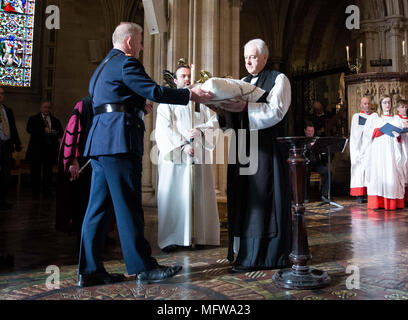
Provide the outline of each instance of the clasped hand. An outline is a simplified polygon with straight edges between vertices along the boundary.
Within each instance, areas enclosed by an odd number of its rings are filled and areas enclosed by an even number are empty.
[[[392,131],[393,134],[395,138],[399,138],[401,135],[401,134],[395,131]]]
[[[186,144],[183,149],[183,152],[189,156],[192,157],[194,156],[194,149],[190,144]]]
[[[201,136],[201,130],[200,130],[196,128],[194,129],[190,129],[188,130],[189,138],[192,139],[196,138],[200,136]]]
[[[153,110],[153,104],[150,102],[146,103],[146,104],[144,108],[144,114],[146,115],[150,114]]]
[[[48,134],[55,134],[58,132],[56,131],[46,127],[45,129],[45,133]]]
[[[68,172],[69,170],[70,176],[71,176],[70,181],[76,180],[80,177],[79,176],[80,167],[78,162],[77,159],[74,159],[72,163],[69,167]]]
[[[194,155],[194,149],[192,145],[190,144],[185,144],[183,148],[183,152],[187,155],[191,157],[195,156]],[[194,129],[190,129],[188,130],[188,134],[190,139],[194,139],[200,136],[201,136],[201,130],[200,130],[196,128]]]

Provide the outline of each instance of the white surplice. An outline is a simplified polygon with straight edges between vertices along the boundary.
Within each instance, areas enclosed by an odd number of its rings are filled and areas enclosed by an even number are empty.
[[[283,120],[289,109],[291,102],[291,85],[289,79],[283,74],[279,74],[276,79],[274,86],[266,99],[267,103],[262,103],[250,102],[248,105],[248,114],[250,130],[260,130],[274,126]],[[258,78],[254,77],[251,81],[251,84],[257,85]]]
[[[161,249],[170,245],[188,246],[192,245],[192,225],[190,213],[190,167],[191,159],[180,149],[189,142],[188,131],[191,127],[191,104],[186,106],[164,104],[160,104],[157,110],[155,136],[159,153],[159,161],[158,168],[159,176],[157,197],[158,201],[158,244]],[[195,127],[200,129],[203,138],[195,138],[194,144],[194,160],[195,164],[194,187],[194,234],[195,244],[206,245],[220,245],[220,225],[213,177],[212,154],[216,144],[216,134],[219,127],[216,115],[204,105],[200,105],[200,112],[195,112]]]
[[[351,172],[351,176],[350,187],[352,195],[355,193],[359,193],[358,195],[365,195],[361,194],[358,189],[362,189],[365,187],[364,183],[365,167],[363,161],[363,153],[364,137],[365,139],[364,133],[365,125],[359,124],[359,118],[361,117],[367,120],[369,115],[361,112],[353,115],[351,124],[350,137],[350,150]]]
[[[405,183],[407,186],[408,180],[408,133],[405,133],[401,134],[401,144],[403,160],[403,165],[401,166],[405,169],[404,174]],[[396,114],[395,119],[398,128],[404,128],[408,127],[408,117],[404,118],[403,118]]]
[[[387,123],[397,126],[400,125],[394,116],[390,117],[386,116],[379,117],[377,113],[373,113],[368,118],[364,132],[365,138],[365,144],[364,161],[366,169],[365,180],[368,196],[376,196],[388,199],[404,199],[404,188],[405,180],[403,166],[403,156],[401,143],[398,142],[397,138],[384,135],[372,139],[375,129],[379,129]]]

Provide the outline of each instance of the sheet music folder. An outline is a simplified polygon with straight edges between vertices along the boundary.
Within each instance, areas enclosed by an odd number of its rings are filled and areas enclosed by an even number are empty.
[[[361,116],[359,116],[359,125],[364,126],[366,124],[367,118],[365,118]]]
[[[312,147],[310,151],[313,153],[321,154],[322,153],[328,153],[330,150],[330,153],[334,153],[339,152],[343,153],[347,145],[348,141],[348,139],[344,137],[318,137],[316,141]]]
[[[389,123],[387,123],[382,127],[378,130],[382,133],[387,135],[391,137],[394,137],[394,135],[392,132],[394,131],[401,134],[403,133],[407,133],[408,132],[408,128],[403,128],[405,129],[399,128]]]

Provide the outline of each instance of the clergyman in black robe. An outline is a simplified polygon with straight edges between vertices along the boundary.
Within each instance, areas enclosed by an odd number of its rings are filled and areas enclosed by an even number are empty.
[[[265,90],[264,96],[256,103],[250,103],[241,100],[233,101],[223,104],[223,110],[218,110],[220,125],[224,130],[233,129],[237,138],[231,142],[229,158],[236,159],[236,164],[229,161],[227,177],[227,194],[229,241],[228,259],[232,262],[237,254],[232,270],[236,272],[283,268],[289,266],[289,256],[291,248],[292,229],[291,206],[291,193],[289,171],[287,162],[288,152],[284,145],[278,143],[276,137],[286,136],[286,115],[291,102],[291,88],[289,80],[284,74],[272,70],[266,65],[268,57],[268,48],[262,40],[258,39],[249,42],[245,47],[245,62],[249,75],[243,79]],[[238,154],[246,153],[250,160],[248,164],[240,163]],[[245,136],[246,148],[242,148],[242,141],[238,140],[239,130],[244,130]],[[258,140],[251,141],[250,134],[257,134]],[[254,172],[245,172],[255,168]]]

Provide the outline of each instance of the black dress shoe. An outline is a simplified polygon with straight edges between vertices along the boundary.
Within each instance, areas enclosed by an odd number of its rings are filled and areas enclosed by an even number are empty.
[[[175,252],[178,248],[178,246],[176,245],[170,245],[166,247],[165,247],[162,249],[161,249],[163,252],[168,253]]]
[[[127,278],[122,274],[110,274],[106,272],[100,273],[95,273],[87,275],[85,274],[79,274],[78,279],[78,286],[81,287],[86,287],[104,284],[111,284],[124,281]]]
[[[194,247],[194,249],[199,250],[205,250],[209,248],[210,248],[210,246],[198,244],[197,243]]]
[[[328,200],[328,196],[321,196],[321,198],[322,202],[329,203],[331,202],[329,198]]]
[[[172,266],[174,267],[162,266],[160,265],[155,268],[151,270],[148,271],[144,271],[137,274],[137,281],[143,283],[153,283],[160,282],[171,277],[172,277],[180,271],[181,271],[182,267],[183,266]]]

